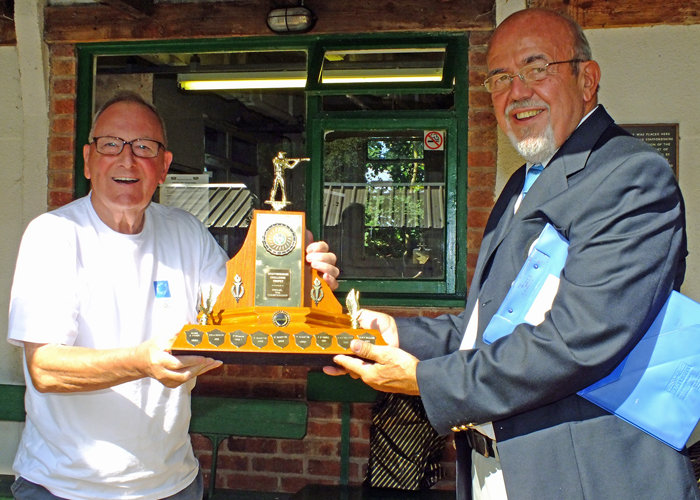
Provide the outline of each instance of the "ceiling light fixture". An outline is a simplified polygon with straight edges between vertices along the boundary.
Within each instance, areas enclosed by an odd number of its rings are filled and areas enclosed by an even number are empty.
[[[184,90],[227,90],[260,89],[304,88],[306,84],[306,71],[278,71],[276,72],[258,72],[222,73],[198,73],[178,74],[178,86]]]
[[[296,7],[276,8],[269,12],[267,18],[267,24],[270,30],[276,33],[303,33],[308,31],[313,28],[316,18],[312,12],[307,8],[303,6],[304,2],[301,0],[300,5]]]

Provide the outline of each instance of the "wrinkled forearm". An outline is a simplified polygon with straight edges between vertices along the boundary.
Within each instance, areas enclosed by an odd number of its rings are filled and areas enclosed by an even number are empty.
[[[35,344],[26,342],[25,353],[29,373],[34,387],[42,393],[83,392],[104,389],[147,376],[137,347],[102,350],[55,344]]]

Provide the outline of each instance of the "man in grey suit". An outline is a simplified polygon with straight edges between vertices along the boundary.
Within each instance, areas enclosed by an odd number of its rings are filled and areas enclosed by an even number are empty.
[[[610,373],[639,341],[673,289],[679,289],[685,272],[686,242],[683,203],[674,175],[665,160],[650,147],[626,134],[597,102],[600,69],[578,24],[548,10],[530,9],[510,15],[495,31],[487,53],[488,77],[484,84],[492,96],[498,124],[528,163],[512,175],[497,200],[487,225],[464,313],[436,318],[393,318],[381,313],[362,311],[360,325],[378,327],[391,347],[352,342],[354,352],[368,361],[341,355],[334,359],[342,368],[325,368],[331,375],[348,372],[380,390],[420,395],[431,423],[442,435],[454,431],[458,460],[458,498],[527,500],[700,499],[688,457],[578,396],[577,392]],[[519,324],[511,334],[486,346],[482,336],[546,222],[551,224],[570,241],[569,253],[551,308],[540,325]]]

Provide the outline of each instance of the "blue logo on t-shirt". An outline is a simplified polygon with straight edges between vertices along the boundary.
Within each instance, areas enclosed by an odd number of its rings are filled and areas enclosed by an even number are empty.
[[[168,281],[154,281],[155,297],[158,298],[167,298],[171,297]]]

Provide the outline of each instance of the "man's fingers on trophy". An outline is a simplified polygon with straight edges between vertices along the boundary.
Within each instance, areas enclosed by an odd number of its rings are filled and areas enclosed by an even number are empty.
[[[373,345],[373,344],[355,339],[351,343],[351,350],[357,355],[362,358],[371,360],[372,361],[377,361],[378,357],[377,346]]]
[[[346,369],[338,366],[324,366],[323,368],[323,372],[328,375],[333,376],[340,376],[345,375],[349,373]]]

